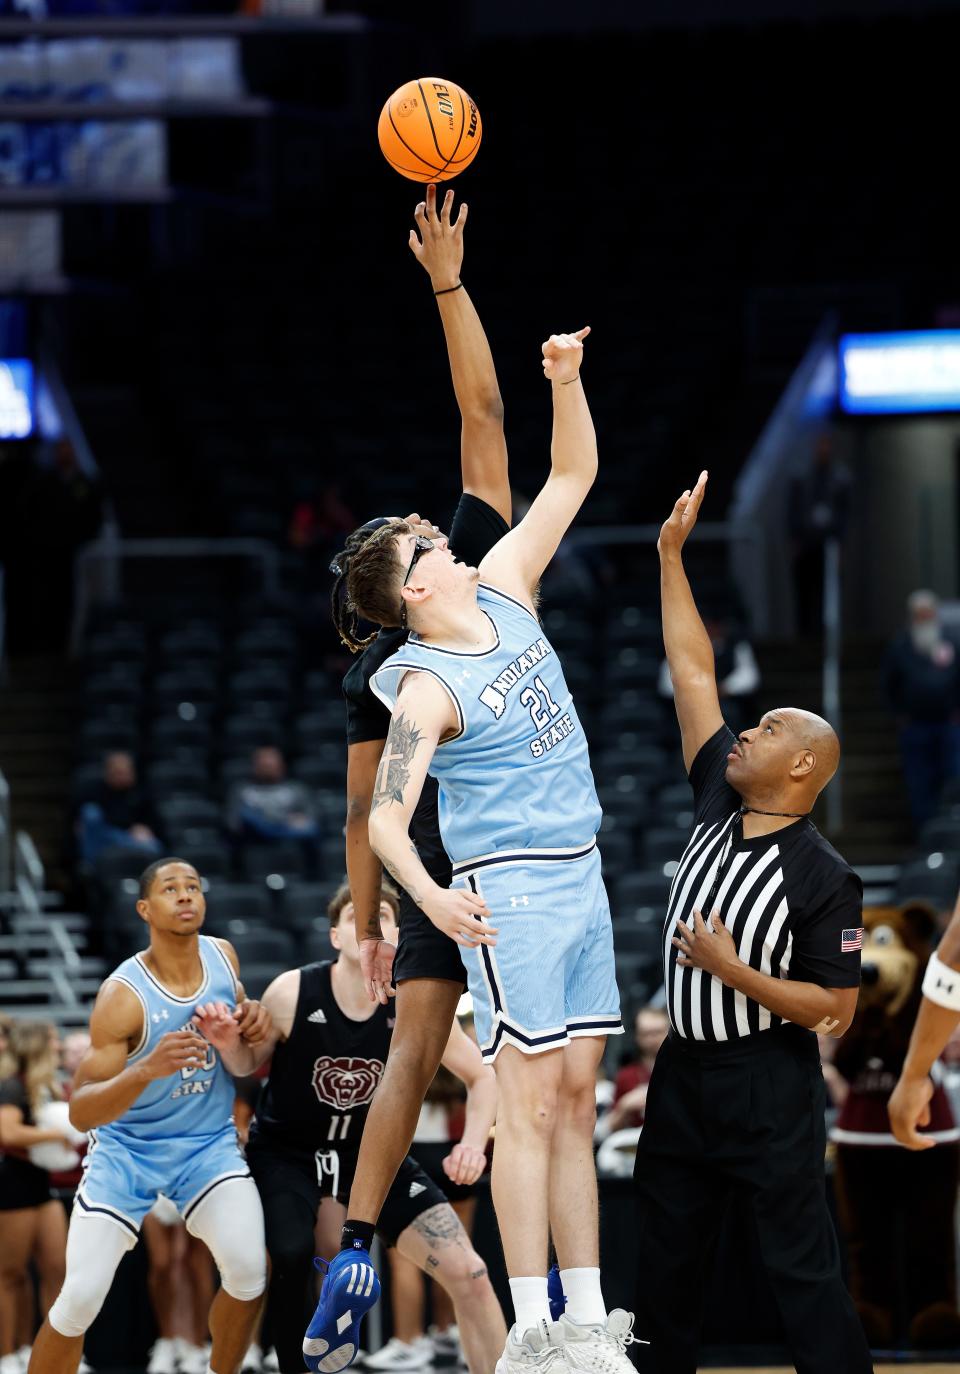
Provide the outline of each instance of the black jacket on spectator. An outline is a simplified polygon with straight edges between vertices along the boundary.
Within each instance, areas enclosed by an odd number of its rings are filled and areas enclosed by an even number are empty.
[[[960,652],[951,640],[944,641],[953,651],[952,659],[946,663],[938,663],[928,654],[921,654],[915,649],[908,631],[902,631],[887,649],[883,667],[884,690],[894,713],[916,722],[943,723],[960,710]]]
[[[102,810],[105,821],[110,825],[122,830],[127,830],[138,824],[147,826],[157,834],[161,827],[151,798],[145,789],[138,786],[122,789],[109,786],[102,780],[85,791],[80,800],[80,805],[91,803],[98,805]]]

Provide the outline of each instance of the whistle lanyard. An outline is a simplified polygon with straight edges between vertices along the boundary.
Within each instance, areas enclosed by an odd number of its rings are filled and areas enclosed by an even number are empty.
[[[705,903],[701,909],[704,920],[709,921],[720,888],[729,871],[733,858],[732,851],[735,827],[741,816],[738,811],[731,819],[726,841],[724,845],[711,888]]]

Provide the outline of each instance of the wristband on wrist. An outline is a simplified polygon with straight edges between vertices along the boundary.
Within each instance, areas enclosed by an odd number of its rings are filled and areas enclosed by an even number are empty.
[[[569,385],[579,381],[579,373],[575,377],[559,384],[563,385]]]
[[[435,297],[462,289],[463,285],[463,282],[458,282],[454,287],[446,288],[434,292]]]
[[[922,986],[922,993],[928,1000],[953,1011],[960,1012],[960,972],[945,964],[934,951],[930,957],[926,970]]]

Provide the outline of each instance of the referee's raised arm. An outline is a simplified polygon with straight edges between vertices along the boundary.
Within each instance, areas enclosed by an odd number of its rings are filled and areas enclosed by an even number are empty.
[[[723,722],[716,682],[713,648],[696,606],[682,562],[682,548],[695,524],[706,486],[708,472],[702,471],[693,490],[684,490],[661,529],[657,547],[660,558],[663,637],[668,665],[674,689],[674,699],[682,737],[684,763],[688,773],[701,746],[717,732]]]

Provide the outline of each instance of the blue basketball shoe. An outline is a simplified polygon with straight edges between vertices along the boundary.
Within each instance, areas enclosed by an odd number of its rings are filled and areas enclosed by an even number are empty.
[[[547,1280],[548,1296],[551,1320],[556,1323],[564,1313],[567,1301],[563,1291],[558,1264],[553,1264],[548,1273]]]
[[[362,1317],[379,1300],[381,1285],[367,1250],[359,1248],[340,1251],[331,1261],[315,1260],[316,1267],[325,1275],[318,1305],[305,1333],[302,1347],[306,1368],[319,1374],[336,1374],[350,1365],[356,1357],[359,1345],[359,1328]]]

